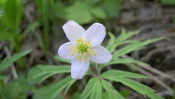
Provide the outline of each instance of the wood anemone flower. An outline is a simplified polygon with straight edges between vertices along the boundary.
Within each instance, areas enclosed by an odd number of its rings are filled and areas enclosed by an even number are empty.
[[[90,60],[96,63],[102,64],[110,61],[112,57],[111,53],[105,48],[101,46],[100,45],[104,39],[105,35],[106,35],[106,31],[105,27],[101,24],[99,23],[95,23],[86,30],[81,26],[74,21],[70,20],[72,21],[69,21],[63,25],[63,29],[66,35],[70,42],[64,44],[59,47],[58,52],[59,56],[60,56],[66,59],[71,59],[71,77],[74,79],[82,79],[88,70],[90,64]]]

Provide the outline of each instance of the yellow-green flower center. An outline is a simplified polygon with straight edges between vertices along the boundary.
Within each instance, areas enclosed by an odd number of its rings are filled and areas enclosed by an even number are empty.
[[[71,47],[72,52],[71,54],[73,57],[76,53],[79,54],[87,54],[89,51],[90,50],[92,49],[92,46],[90,42],[88,41],[89,42],[84,42],[82,38],[80,40],[79,38],[76,42],[76,46],[75,47]]]
[[[81,54],[88,52],[88,49],[89,47],[86,43],[82,42],[80,44],[79,42],[76,46],[78,53]]]
[[[89,55],[93,55],[96,56],[96,50],[95,52],[92,48],[92,43],[91,45],[90,41],[84,42],[82,38],[76,41],[76,46],[72,47],[71,48],[72,51],[71,56],[75,56],[73,55],[78,54],[80,55],[76,56],[77,61],[78,60],[86,59],[89,60],[87,59]]]

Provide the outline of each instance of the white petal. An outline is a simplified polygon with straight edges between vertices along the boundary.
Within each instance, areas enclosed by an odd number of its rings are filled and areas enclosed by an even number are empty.
[[[110,61],[112,57],[111,53],[105,48],[101,46],[95,46],[97,47],[93,47],[93,49],[96,53],[96,57],[95,55],[91,55],[89,56],[90,60],[96,63],[103,64],[101,63],[106,63]]]
[[[67,42],[69,43],[66,43],[60,46],[58,50],[58,52],[59,56],[60,56],[66,59],[71,59],[75,56],[71,56],[72,52],[71,47],[74,47],[75,45],[75,44],[71,42]]]
[[[74,79],[82,79],[84,75],[85,75],[88,70],[90,62],[89,60],[77,60],[75,57],[73,60],[72,58],[71,69],[71,77]]]
[[[91,27],[89,27],[85,33],[84,39],[86,40],[84,41],[88,41],[89,40],[93,46],[96,46],[101,44],[104,39],[104,38],[106,34],[106,29],[102,24],[98,23],[94,23]]]
[[[75,41],[83,37],[84,33],[85,33],[85,29],[77,23],[76,22],[71,20],[72,21],[69,21],[63,25],[63,29],[67,37],[70,41]]]

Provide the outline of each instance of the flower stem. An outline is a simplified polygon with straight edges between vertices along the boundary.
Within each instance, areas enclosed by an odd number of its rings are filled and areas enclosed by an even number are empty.
[[[96,72],[98,73],[96,73],[98,78],[101,79],[100,75],[101,69],[100,63],[99,65],[98,63],[95,67],[96,67]]]

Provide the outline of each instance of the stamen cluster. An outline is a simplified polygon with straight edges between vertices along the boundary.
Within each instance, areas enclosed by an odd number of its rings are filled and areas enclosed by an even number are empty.
[[[92,47],[90,43],[91,42],[87,43],[83,42],[83,39],[78,39],[80,40],[77,40],[76,44],[77,52],[80,54],[87,53],[89,48]]]

